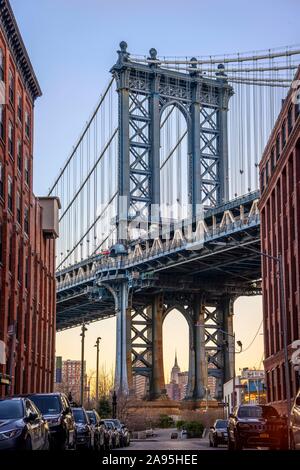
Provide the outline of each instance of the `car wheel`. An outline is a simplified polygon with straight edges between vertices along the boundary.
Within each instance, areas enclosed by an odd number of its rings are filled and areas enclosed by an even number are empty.
[[[243,447],[239,438],[237,438],[239,437],[235,435],[234,446],[234,450],[239,451],[237,450],[242,450],[242,446]]]
[[[234,450],[234,445],[229,436],[228,435],[228,440],[227,447],[228,451],[230,451]]]
[[[292,450],[296,450],[296,448],[293,434],[291,432],[290,439],[290,449]]]
[[[48,450],[46,451],[50,450],[50,438],[48,433],[45,440],[45,443],[43,449],[44,450]]]
[[[31,451],[32,449],[32,441],[30,436],[28,435],[25,440],[24,446],[25,450],[27,450]]]

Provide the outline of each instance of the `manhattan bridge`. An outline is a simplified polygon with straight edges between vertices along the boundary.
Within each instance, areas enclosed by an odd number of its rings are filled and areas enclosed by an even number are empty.
[[[261,275],[258,165],[263,150],[299,63],[300,48],[290,47],[256,52],[202,57],[160,57],[155,49],[150,49],[149,55],[139,56],[128,53],[126,42],[121,42],[116,63],[111,69],[111,78],[94,111],[49,192],[50,196],[58,196],[61,202],[60,231],[57,253],[57,331],[116,316],[117,331],[115,381],[116,391],[131,393],[134,374],[146,377],[150,400],[163,396],[165,392],[162,345],[162,326],[166,316],[176,309],[186,318],[189,330],[189,372],[187,398],[198,400],[204,399],[208,373],[216,377],[216,398],[222,400],[223,383],[233,377],[235,346],[233,326],[233,305],[238,296],[261,295]]]

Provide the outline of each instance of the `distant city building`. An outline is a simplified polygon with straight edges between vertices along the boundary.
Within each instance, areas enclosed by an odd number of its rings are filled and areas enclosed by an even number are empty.
[[[62,361],[61,378],[61,382],[55,382],[55,391],[60,391],[66,393],[67,395],[72,394],[72,400],[77,403],[80,403],[81,381],[81,360],[68,360],[70,359]],[[86,364],[84,361],[84,395],[86,398],[86,392],[88,391],[87,384],[86,368]],[[57,359],[56,364],[61,363]],[[59,373],[55,375],[59,377]]]
[[[262,257],[262,279],[265,359],[264,364],[266,374],[267,396],[268,402],[277,407],[278,411],[287,413],[287,404],[284,350],[284,321],[281,304],[284,300],[287,326],[287,335],[291,396],[295,396],[299,386],[298,373],[291,364],[292,343],[300,338],[300,277],[299,273],[300,259],[300,205],[300,115],[299,90],[300,70],[299,66],[292,86],[284,102],[260,162],[260,184],[261,196],[259,204],[261,216],[261,250],[272,257]],[[278,274],[279,263],[272,258],[282,256],[283,274],[283,280]]]
[[[145,398],[148,392],[149,384],[148,378],[139,374],[134,374],[133,377],[133,388],[134,394],[137,398],[141,399]],[[136,363],[136,367],[142,367],[143,365],[141,361],[137,361]]]
[[[188,372],[182,372],[178,364],[177,354],[175,351],[175,358],[174,365],[171,371],[170,379],[170,383],[166,385],[166,391],[169,398],[173,400],[183,400],[186,395],[188,379]]]
[[[208,374],[208,386],[209,394],[210,398],[214,398],[216,393],[216,378],[213,376]],[[215,369],[216,367],[212,364],[208,364],[208,371],[209,373],[209,369]]]
[[[241,404],[261,404],[266,403],[265,370],[260,370],[244,368],[241,372],[241,375],[237,376],[225,383],[223,388],[224,396],[224,401],[227,415],[230,413],[234,405],[238,406]],[[234,388],[235,390],[235,400],[234,397]]]

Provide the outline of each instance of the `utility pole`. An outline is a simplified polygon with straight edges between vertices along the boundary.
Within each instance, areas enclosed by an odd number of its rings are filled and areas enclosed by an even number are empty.
[[[96,401],[98,404],[99,398],[99,345],[101,338],[102,337],[97,337],[96,343],[95,346],[97,348],[96,351]]]
[[[80,403],[82,407],[84,403],[84,378],[85,374],[84,365],[84,349],[85,337],[85,333],[87,330],[87,328],[85,326],[85,322],[83,321],[81,329],[81,335],[80,333],[81,339],[81,379],[80,398]]]
[[[115,419],[116,419],[117,411],[117,396],[115,391],[113,392],[112,401],[112,418]]]

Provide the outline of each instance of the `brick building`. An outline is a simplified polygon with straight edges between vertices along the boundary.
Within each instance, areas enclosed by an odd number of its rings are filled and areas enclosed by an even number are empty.
[[[261,198],[260,202],[261,220],[261,243],[262,251],[275,257],[282,256],[283,268],[283,278],[285,305],[287,324],[287,340],[289,347],[289,357],[291,357],[291,343],[300,338],[300,204],[300,133],[299,98],[295,89],[296,81],[294,83],[283,103],[282,108],[263,154],[260,166],[260,178]],[[283,341],[283,322],[280,305],[282,291],[278,274],[278,263],[267,257],[262,257],[263,303],[265,346],[265,365],[267,393],[267,400],[273,404],[280,410],[286,412],[286,395]],[[290,361],[290,379],[291,395],[294,396],[298,385],[297,375]],[[294,79],[300,80],[300,67]]]
[[[57,211],[59,203],[55,198],[35,198],[32,188],[33,118],[34,100],[42,94],[8,0],[0,0],[0,93],[1,97],[0,114],[0,340],[2,352],[0,363],[0,395],[51,390],[53,385],[55,338],[55,239],[57,235]]]
[[[81,360],[71,360],[70,359],[62,361],[62,367],[61,382],[56,382],[54,388],[56,391],[60,391],[72,396],[72,400],[77,403],[80,403],[81,387]],[[84,360],[84,402],[86,399],[87,393],[87,382],[86,367],[86,363]]]

